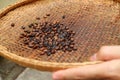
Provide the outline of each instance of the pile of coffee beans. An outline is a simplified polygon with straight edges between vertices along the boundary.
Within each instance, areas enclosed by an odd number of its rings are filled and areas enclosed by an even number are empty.
[[[62,25],[59,21],[51,22],[53,23],[49,22],[45,21],[46,22],[33,23],[29,25],[26,27],[22,26],[21,28],[23,31],[23,32],[20,36],[20,40],[22,41],[24,45],[30,48],[35,49],[41,50],[42,53],[39,54],[43,54],[41,55],[46,54],[49,56],[52,54],[53,54],[60,50],[60,51],[64,51],[64,52],[68,51],[69,52],[78,50],[75,47],[74,38],[75,32],[71,30],[66,26],[63,23]]]

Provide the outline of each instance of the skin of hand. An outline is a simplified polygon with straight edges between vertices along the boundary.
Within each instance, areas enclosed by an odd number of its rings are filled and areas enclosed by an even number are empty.
[[[53,80],[120,80],[120,46],[103,46],[105,47],[101,47],[101,48],[96,54],[91,57],[91,60],[94,61],[98,60],[99,61],[105,61],[101,63],[100,64],[90,65],[82,66],[75,68],[74,68],[63,70],[58,71],[53,73]]]

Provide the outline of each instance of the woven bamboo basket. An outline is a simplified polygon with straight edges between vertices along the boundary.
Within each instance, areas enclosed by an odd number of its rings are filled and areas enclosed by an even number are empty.
[[[99,61],[94,62],[90,62],[89,60],[90,56],[91,56],[98,51],[101,46],[108,45],[117,45],[119,44],[120,26],[120,5],[118,2],[111,0],[23,0],[9,6],[0,12],[0,55],[19,64],[23,66],[45,71],[53,71],[75,67],[100,63]],[[49,12],[52,15],[46,20],[50,21],[59,20],[63,23],[67,25],[68,27],[76,32],[75,38],[75,42],[78,49],[76,52],[72,52],[68,53],[59,52],[50,56],[46,56],[46,55],[41,56],[39,55],[39,51],[33,50],[21,45],[19,41],[19,37],[22,32],[20,28],[22,27],[20,26],[26,26],[31,23],[36,22],[37,22],[36,17],[44,18],[42,17]],[[64,15],[67,17],[64,20],[60,17]],[[15,27],[11,27],[11,23],[15,23]]]

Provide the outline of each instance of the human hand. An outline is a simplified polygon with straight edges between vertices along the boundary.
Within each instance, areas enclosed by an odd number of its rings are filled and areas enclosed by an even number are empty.
[[[77,68],[73,68],[59,71],[53,73],[53,80],[88,80],[92,79],[91,80],[95,79],[96,80],[96,79],[109,80],[120,80],[120,46],[104,46],[106,47],[102,47],[99,51],[98,53],[91,57],[92,62],[93,61],[98,60],[106,61],[100,64],[91,65],[81,66]]]

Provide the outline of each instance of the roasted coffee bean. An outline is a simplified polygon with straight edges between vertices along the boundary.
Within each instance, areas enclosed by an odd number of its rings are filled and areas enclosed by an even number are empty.
[[[50,16],[50,14],[46,14],[46,16]]]
[[[44,45],[40,44],[39,43],[38,48],[42,48],[43,46]]]
[[[24,41],[24,44],[29,44],[29,42],[26,38]]]
[[[24,37],[23,38],[27,36],[26,33],[22,33],[21,32],[20,37]]]
[[[71,48],[74,48],[74,45],[70,45]]]
[[[36,34],[34,33],[30,33],[32,34],[28,34],[28,37],[35,37]]]
[[[35,25],[33,23],[27,26],[29,27],[30,28],[31,28]]]
[[[45,18],[47,18],[47,16],[42,17]]]
[[[28,30],[23,31],[26,33],[30,33],[30,31]]]
[[[49,50],[48,50],[44,52],[48,55],[46,56],[49,56],[53,53]]]
[[[56,50],[54,48],[51,52],[51,54],[55,54],[56,52]]]
[[[73,47],[73,50],[76,51],[77,51],[77,48]]]
[[[64,16],[63,14],[62,19],[65,19],[65,15]]]
[[[55,50],[57,50],[55,51],[60,50],[58,45],[57,47],[56,45]]]
[[[37,39],[35,39],[34,42],[35,44],[39,44],[41,42]]]
[[[66,26],[65,25],[65,29],[68,30],[70,28]]]
[[[41,55],[45,55],[45,53],[43,52],[38,53]]]
[[[74,39],[73,37],[69,40],[71,40],[71,42],[75,40]]]
[[[45,47],[49,46],[49,45],[48,41],[44,41],[43,44]]]
[[[31,43],[29,43],[28,46],[30,48],[34,48],[34,45]]]
[[[38,47],[39,46],[35,45],[34,44],[33,49],[37,49]]]
[[[14,27],[16,25],[13,23],[11,23],[11,27]]]
[[[23,27],[22,25],[21,29],[25,29],[24,25]]]
[[[66,26],[63,24],[62,24],[58,21],[53,22],[53,23],[46,21],[41,23],[33,23],[29,25],[28,24],[28,28],[30,28],[30,30],[21,29],[25,32],[20,36],[20,39],[22,39],[24,44],[28,46],[30,48],[38,50],[39,49],[41,50],[42,54],[47,54],[49,57],[52,53],[53,54],[60,50],[64,52],[65,52],[69,51],[67,52],[75,51],[78,49],[76,48],[75,47],[74,38],[75,32],[71,30]],[[44,49],[44,50],[41,49],[45,48]],[[64,15],[63,17],[65,17]]]
[[[37,20],[40,20],[40,17],[36,17]]]
[[[24,36],[20,35],[20,38],[24,38]]]
[[[39,32],[39,30],[38,29],[34,29],[33,32]]]

